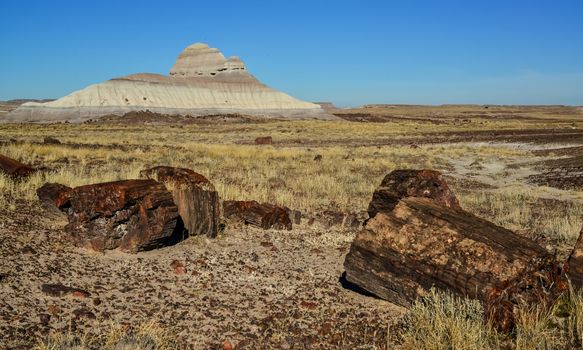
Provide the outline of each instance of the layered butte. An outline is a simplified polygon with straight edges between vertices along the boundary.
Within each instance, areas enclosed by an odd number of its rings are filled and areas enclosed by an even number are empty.
[[[186,48],[179,56],[168,76],[156,74],[142,73],[112,79],[102,83],[89,86],[57,100],[45,103],[29,102],[22,105],[8,114],[3,120],[9,122],[54,122],[58,121],[81,122],[107,115],[121,115],[133,111],[149,111],[163,114],[199,116],[214,114],[236,113],[269,117],[334,119],[335,117],[325,113],[319,105],[299,100],[264,85],[248,72],[243,62],[237,57],[225,58],[218,49],[209,47],[205,44],[197,43]]]

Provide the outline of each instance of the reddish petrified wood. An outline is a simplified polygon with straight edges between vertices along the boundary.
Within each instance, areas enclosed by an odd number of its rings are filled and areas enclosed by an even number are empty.
[[[45,183],[44,185],[36,190],[37,195],[40,201],[44,205],[56,207],[58,209],[70,206],[70,200],[71,196],[72,188],[61,184],[55,183]]]
[[[257,145],[261,145],[272,144],[273,142],[273,140],[271,136],[268,136],[264,137],[257,137],[255,140],[255,144]]]
[[[368,210],[370,218],[374,217],[378,212],[387,211],[391,211],[396,205],[401,198],[412,197],[421,197],[430,198],[446,207],[456,208],[460,208],[459,202],[454,194],[450,189],[440,172],[431,170],[395,170],[388,174],[373,194]]]
[[[78,244],[98,251],[119,248],[124,251],[133,252],[152,249],[173,244],[185,238],[183,223],[179,216],[177,207],[173,202],[171,193],[167,191],[163,184],[152,180],[124,180],[113,182],[82,186],[74,189],[71,194],[68,229]]]
[[[245,224],[249,224],[266,229],[271,228],[292,230],[292,223],[289,217],[288,212],[285,208],[270,204],[265,203],[261,204],[255,201],[225,201],[223,204],[223,209],[225,218],[233,220],[242,220]]]
[[[0,171],[10,177],[17,179],[24,178],[29,176],[33,174],[36,170],[29,166],[11,158],[1,155],[0,156]]]
[[[578,239],[567,261],[568,271],[568,276],[574,288],[578,289],[583,288],[583,230],[582,228]]]
[[[161,166],[141,171],[141,176],[157,180],[165,184],[167,189],[172,192],[174,202],[178,207],[179,213],[190,235],[206,235],[210,237],[215,237],[219,231],[220,209],[220,203],[218,193],[212,184],[203,176],[189,169]]]
[[[566,273],[565,265],[554,257],[548,255],[533,260],[523,273],[497,287],[491,289],[484,302],[487,319],[501,331],[508,332],[514,329],[520,310],[527,310],[535,305],[542,310],[548,310],[562,294],[569,290],[569,285]]]

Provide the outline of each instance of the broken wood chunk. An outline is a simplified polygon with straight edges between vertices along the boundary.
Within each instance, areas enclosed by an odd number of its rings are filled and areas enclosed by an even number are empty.
[[[400,199],[408,197],[419,197],[430,198],[440,203],[444,206],[459,209],[460,207],[458,200],[447,184],[440,172],[432,170],[395,170],[385,176],[379,187],[374,191],[373,196],[368,208],[370,218],[374,217],[378,212],[386,211],[390,211],[396,206]]]
[[[266,229],[272,228],[277,229],[283,229],[292,230],[292,224],[286,208],[266,203],[261,204],[255,201],[225,201],[223,204],[224,215],[226,219],[235,220],[239,220],[245,223]]]
[[[167,191],[163,184],[152,180],[124,180],[112,182],[81,186],[73,189],[71,193],[68,230],[78,245],[99,251],[119,248],[123,251],[132,252],[152,249],[174,244],[186,238],[184,227],[176,206],[173,201],[171,193]]]
[[[37,171],[35,169],[29,166],[11,158],[1,155],[0,156],[0,173],[3,173],[8,176],[14,179],[20,179],[25,178],[31,175]]]
[[[190,235],[206,235],[210,237],[216,237],[219,230],[220,220],[220,202],[218,193],[210,181],[203,176],[189,169],[163,166],[158,166],[141,172],[141,176],[156,180],[162,182],[171,193],[174,201],[178,208],[179,213]]]

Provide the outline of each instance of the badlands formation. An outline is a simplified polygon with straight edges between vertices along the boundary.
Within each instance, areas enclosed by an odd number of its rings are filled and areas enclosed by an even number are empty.
[[[22,105],[7,115],[4,121],[11,122],[54,122],[59,121],[80,122],[108,115],[121,115],[134,111],[149,111],[162,114],[199,116],[213,114],[239,113],[248,115],[270,117],[334,119],[336,117],[326,114],[319,105],[299,100],[288,95],[268,87],[260,82],[246,70],[244,63],[237,57],[230,57],[226,59],[218,49],[209,47],[205,44],[197,43],[186,48],[179,56],[168,76],[147,73],[133,74],[90,86],[54,101],[44,103],[30,102]]]

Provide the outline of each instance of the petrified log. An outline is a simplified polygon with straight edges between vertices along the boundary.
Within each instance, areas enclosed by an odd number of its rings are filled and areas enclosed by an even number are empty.
[[[177,206],[173,202],[172,195],[163,184],[152,180],[124,180],[113,182],[90,185],[74,188],[71,194],[69,214],[69,223],[67,227],[77,244],[89,248],[99,251],[118,248],[124,251],[133,252],[152,249],[173,244],[185,238],[184,227],[179,215]]]
[[[71,196],[72,188],[61,184],[55,183],[46,183],[35,191],[40,201],[43,206],[52,207],[59,209],[70,206],[70,200]]]
[[[264,145],[269,144],[269,145],[273,143],[273,140],[271,136],[267,136],[265,137],[257,137],[255,140],[255,144],[258,145]]]
[[[265,203],[261,204],[255,201],[224,201],[223,206],[224,217],[231,220],[238,220],[242,221],[246,224],[250,224],[265,229],[271,228],[292,230],[292,223],[289,217],[288,212],[285,208],[270,204]]]
[[[29,166],[11,158],[1,155],[0,156],[0,171],[10,177],[17,179],[24,178],[29,176],[33,174],[36,170]]]
[[[56,183],[46,183],[36,190],[37,195],[46,217],[59,218],[66,221],[66,215],[65,213],[66,209],[70,207],[70,201],[72,190],[70,187]]]
[[[561,292],[566,284],[556,282],[565,280],[559,265],[552,263],[553,259],[544,248],[532,241],[460,209],[449,208],[429,198],[408,197],[399,201],[392,211],[379,212],[376,216],[368,221],[364,229],[358,233],[345,260],[346,279],[381,298],[406,307],[432,287],[449,291],[461,296],[478,299],[484,302],[490,316],[506,327],[512,327],[514,320],[514,311],[503,310],[507,305],[507,301],[514,304],[552,301]],[[549,271],[547,280],[540,278],[541,271]]]
[[[578,289],[583,288],[583,228],[580,232],[579,237],[567,261],[568,271],[568,276],[574,288]]]
[[[141,172],[142,176],[157,180],[165,184],[167,189],[171,192],[175,203],[178,207],[179,213],[190,235],[206,235],[210,237],[216,237],[219,230],[220,210],[220,206],[219,195],[210,181],[203,176],[189,169],[159,166]]]
[[[456,208],[460,208],[459,202],[454,194],[450,189],[440,172],[432,170],[395,170],[385,176],[379,187],[375,191],[368,208],[369,217],[372,218],[379,212],[392,210],[396,205],[400,199],[408,197],[421,197],[430,198],[446,207]]]

